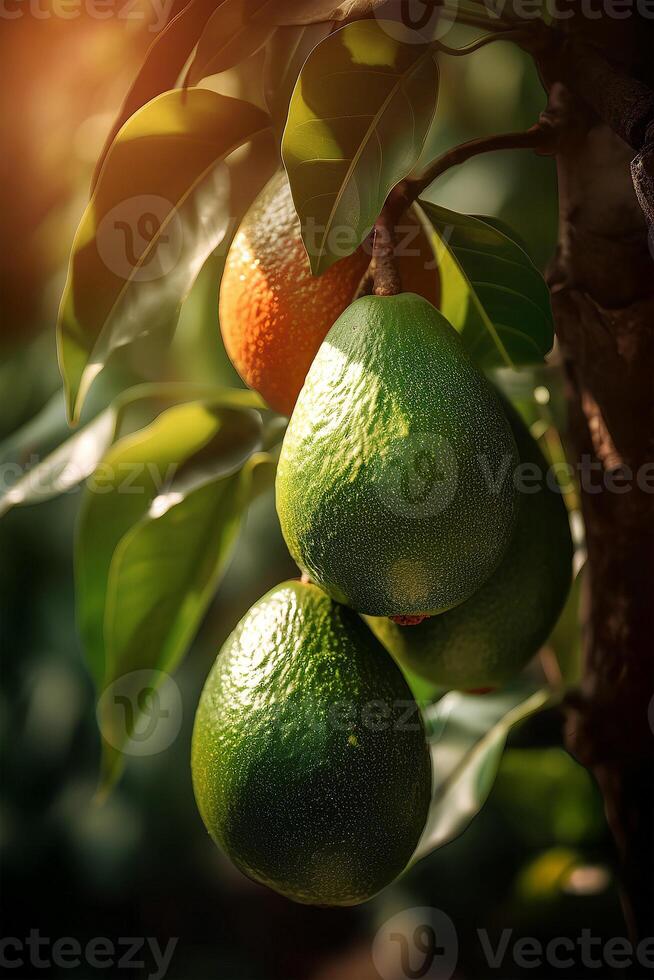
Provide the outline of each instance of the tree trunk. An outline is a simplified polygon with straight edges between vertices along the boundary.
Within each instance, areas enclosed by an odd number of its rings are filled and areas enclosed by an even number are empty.
[[[550,277],[557,332],[568,381],[570,450],[579,467],[588,552],[584,622],[584,676],[579,696],[570,702],[565,733],[570,751],[593,772],[603,794],[607,817],[620,855],[623,902],[632,937],[650,935],[654,919],[654,747],[652,705],[654,682],[653,580],[654,556],[654,451],[653,441],[654,235],[650,236],[630,178],[630,163],[635,154],[570,88],[550,76],[550,108],[563,125],[563,140],[557,157],[560,201],[560,240]],[[596,44],[605,58],[651,85],[653,22],[638,22],[633,12],[629,20],[580,21],[567,29]]]

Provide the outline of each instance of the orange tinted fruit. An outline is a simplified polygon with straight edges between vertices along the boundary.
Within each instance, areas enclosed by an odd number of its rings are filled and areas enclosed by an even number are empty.
[[[282,414],[290,415],[310,365],[328,330],[353,299],[369,261],[363,249],[338,261],[321,277],[312,277],[286,175],[281,171],[271,179],[245,216],[228,254],[221,284],[219,313],[222,334],[228,356],[245,382],[260,393],[271,407]],[[438,301],[438,276],[429,242],[416,217],[411,213],[402,222],[402,229],[398,237],[399,267],[404,289],[422,295],[436,305]]]

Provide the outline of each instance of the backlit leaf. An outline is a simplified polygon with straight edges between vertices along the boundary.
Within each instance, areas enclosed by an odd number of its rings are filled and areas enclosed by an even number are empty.
[[[433,794],[426,826],[413,858],[414,862],[461,834],[486,801],[495,779],[508,734],[513,726],[556,701],[557,696],[550,688],[527,692],[521,687],[481,696],[451,692],[425,711],[425,719],[432,756]]]
[[[279,0],[222,0],[208,21],[199,41],[185,80],[186,84],[193,85],[208,76],[228,70],[259,50],[265,44],[275,27],[275,10]]]
[[[382,21],[370,20],[352,23],[326,37],[311,53],[300,74],[294,90],[282,142],[282,154],[289,177],[294,202],[301,221],[303,237],[314,274],[320,274],[338,258],[354,251],[369,233],[391,189],[411,171],[417,161],[436,110],[438,86],[438,72],[434,52],[428,43],[395,40],[398,24],[386,30]]]
[[[44,502],[67,492],[85,479],[94,471],[114,437],[116,424],[116,410],[110,406],[83,428],[73,434],[52,452],[25,472],[0,498],[0,517],[14,506],[25,504]]]
[[[206,484],[234,473],[261,444],[261,417],[251,409],[260,406],[260,399],[250,391],[227,391],[206,401],[185,403],[164,411],[148,426],[119,440],[110,448],[88,482],[79,515],[76,554],[76,575],[78,624],[90,666],[97,683],[101,684],[106,672],[107,656],[104,632],[104,624],[110,566],[115,552],[124,536],[139,522],[169,509]]]
[[[434,228],[434,247],[440,274],[442,312],[462,336],[470,354],[482,368],[507,367],[541,362],[552,347],[554,333],[549,291],[540,273],[520,246],[503,232],[502,226],[468,215],[456,213],[422,200],[419,204]]]
[[[548,640],[546,654],[550,649],[556,659],[558,673],[561,677],[561,682],[568,690],[580,685],[583,673],[583,659],[581,618],[581,605],[583,585],[585,573],[583,564],[575,576],[567,602]]]
[[[314,23],[327,20],[341,21],[367,17],[376,10],[385,6],[389,6],[389,0],[328,0],[278,0],[278,23],[288,25],[301,25]]]
[[[208,255],[233,231],[237,219],[272,171],[273,161],[261,171],[260,161],[274,144],[267,115],[254,106],[204,89],[167,92],[136,113],[123,127],[112,146],[75,239],[58,325],[59,355],[70,417],[77,419],[89,387],[113,350],[146,335],[169,336],[177,321],[180,306]],[[257,152],[249,157],[229,158],[235,149],[254,139]]]
[[[138,385],[121,393],[107,408],[81,429],[71,435],[66,420],[63,392],[57,393],[38,415],[8,440],[0,449],[0,465],[4,470],[5,480],[9,479],[11,470],[18,471],[17,477],[0,497],[0,517],[14,506],[41,503],[68,492],[92,474],[119,432],[126,409],[139,403],[159,404],[159,411],[163,404],[170,404],[215,393],[217,389],[206,385],[180,382],[161,382]],[[38,456],[32,467],[26,468],[22,460],[26,457]]]
[[[135,112],[158,95],[174,87],[179,75],[203,28],[216,5],[216,0],[192,0],[178,10],[173,9],[171,19],[155,38],[147,52],[143,63],[125,98],[96,165],[91,190],[95,188],[99,174],[110,147],[120,129]]]
[[[257,471],[262,468],[264,484],[271,471],[268,454],[255,454],[235,473],[215,476],[177,500],[161,513],[154,506],[122,539],[111,560],[104,628],[107,653],[107,670],[104,681],[105,690],[133,673],[141,682],[144,672],[152,671],[152,687],[156,690],[158,679],[172,671],[186,652],[232,555],[245,511],[252,495]],[[103,781],[105,790],[119,776],[123,760],[120,750],[121,736],[115,725],[116,714],[113,710],[99,719],[102,732],[113,722],[112,738],[103,747]],[[107,698],[101,698],[100,705],[110,704]]]
[[[291,96],[300,71],[311,51],[332,31],[332,21],[315,24],[281,27],[276,30],[267,45],[264,75],[264,93],[268,109],[277,131],[282,132],[287,119]]]

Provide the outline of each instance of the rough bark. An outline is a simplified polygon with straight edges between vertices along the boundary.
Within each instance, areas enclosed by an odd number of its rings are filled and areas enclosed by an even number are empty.
[[[654,257],[643,212],[638,203],[629,167],[635,152],[600,119],[582,94],[549,76],[551,107],[564,124],[564,139],[557,157],[560,201],[560,235],[558,253],[551,271],[552,298],[569,393],[569,444],[583,475],[582,498],[588,549],[584,635],[584,678],[579,696],[570,702],[567,718],[567,744],[573,754],[592,771],[603,793],[607,817],[618,848],[625,912],[633,937],[651,935],[654,918],[654,741],[649,714],[654,687],[653,573],[654,563],[654,468],[653,421]],[[651,87],[653,30],[651,22],[636,23],[632,21],[576,22],[566,29],[593,43],[606,59]]]

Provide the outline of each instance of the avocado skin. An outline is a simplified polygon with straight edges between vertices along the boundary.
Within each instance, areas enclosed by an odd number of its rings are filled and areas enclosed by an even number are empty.
[[[431,762],[420,713],[399,668],[356,614],[337,604],[315,585],[286,581],[255,603],[226,641],[207,680],[196,715],[192,748],[193,784],[200,813],[212,838],[245,874],[296,901],[324,906],[353,905],[365,901],[397,877],[407,866],[424,827],[431,795]]]
[[[412,627],[403,628],[386,619],[368,619],[370,627],[400,664],[432,683],[452,688],[469,689],[500,686],[515,676],[541,647],[551,632],[563,608],[570,589],[573,549],[566,507],[561,493],[551,489],[543,479],[535,493],[520,493],[516,526],[510,545],[499,568],[478,592],[457,608]],[[548,469],[548,463],[516,410],[507,401],[505,410],[513,430],[522,464],[535,464],[544,475]]]
[[[331,328],[312,365],[285,434],[277,475],[277,509],[288,548],[301,569],[335,598],[364,614],[394,616],[443,612],[470,597],[496,569],[509,543],[515,517],[516,497],[512,477],[518,453],[496,392],[470,359],[457,332],[433,306],[419,296],[406,293],[391,297],[363,297],[350,306]],[[435,478],[421,483],[420,468],[435,461]],[[500,477],[500,488],[492,486],[493,477]]]

